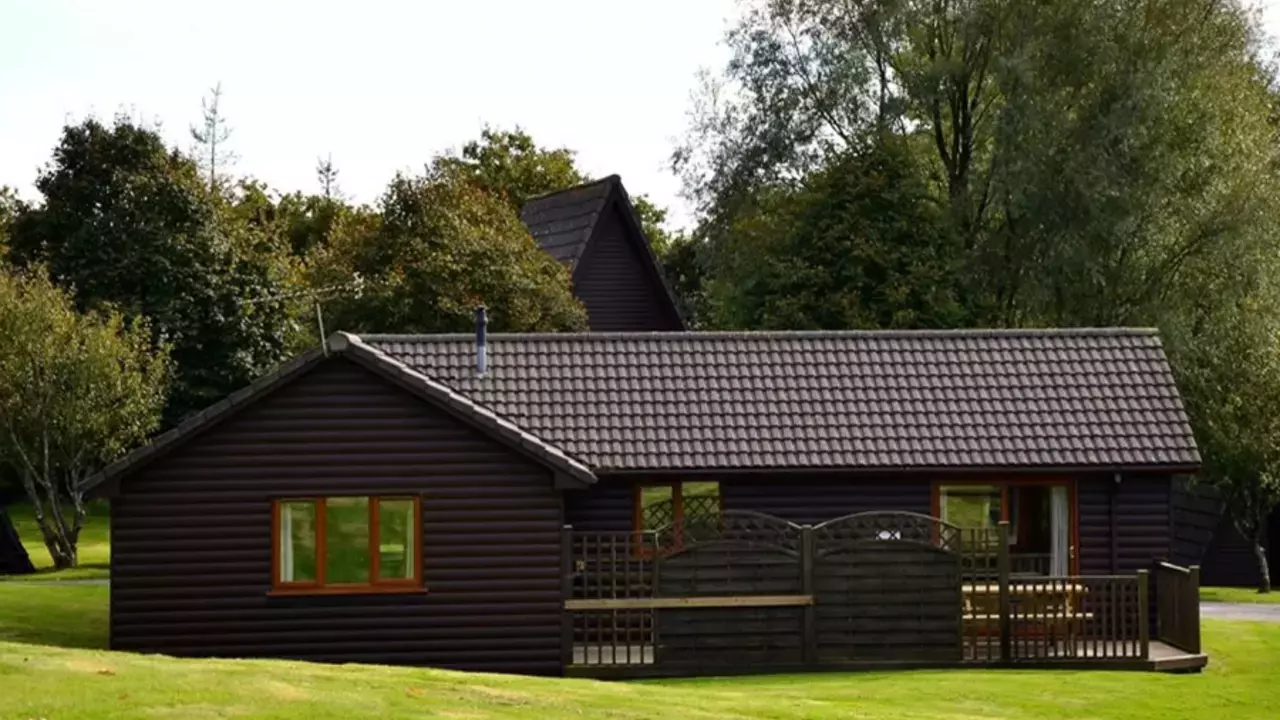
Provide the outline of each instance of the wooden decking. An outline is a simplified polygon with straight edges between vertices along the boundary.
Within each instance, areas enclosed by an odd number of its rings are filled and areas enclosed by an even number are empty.
[[[1203,654],[1188,653],[1162,642],[1153,640],[1149,644],[1146,659],[1124,659],[1124,655],[1131,654],[1131,647],[1105,647],[1093,649],[1089,652],[1069,654],[1057,652],[1041,657],[1013,662],[1006,667],[1118,670],[1166,672],[1197,672],[1208,664],[1208,657]],[[579,643],[573,647],[573,664],[567,669],[570,675],[610,675],[625,668],[654,668],[655,659],[653,645],[600,645]],[[1000,666],[997,659],[983,656],[970,650],[963,661],[950,665],[959,668]],[[918,667],[937,667],[947,665],[933,661],[920,663]],[[745,666],[733,670],[749,674],[753,669]],[[863,669],[859,663],[850,663],[846,669]],[[911,667],[909,663],[894,663],[898,667]],[[831,667],[836,671],[842,667]]]

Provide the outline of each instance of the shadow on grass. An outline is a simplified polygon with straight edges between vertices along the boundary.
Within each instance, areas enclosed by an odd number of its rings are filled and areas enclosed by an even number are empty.
[[[110,571],[109,563],[83,563],[77,567],[63,570],[56,570],[52,568],[39,568],[33,573],[18,575],[0,575],[0,583],[7,582],[49,582],[72,581],[96,581],[109,579]]]
[[[90,585],[68,584],[63,586],[16,582],[0,583],[0,641],[17,642],[73,648],[106,649],[108,641],[108,606],[109,588],[104,585]]]

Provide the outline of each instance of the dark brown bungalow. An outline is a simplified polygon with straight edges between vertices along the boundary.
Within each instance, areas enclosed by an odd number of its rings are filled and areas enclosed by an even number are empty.
[[[258,656],[405,664],[537,674],[635,675],[891,666],[989,664],[1188,668],[1201,666],[1194,570],[1170,566],[1172,479],[1198,469],[1198,452],[1157,334],[1146,330],[1097,330],[489,335],[481,354],[475,336],[356,336],[341,334],[114,464],[91,482],[112,500],[111,645],[114,649],[198,656]]]
[[[685,323],[628,195],[617,174],[601,180],[531,199],[522,208],[521,219],[540,246],[570,269],[574,294],[587,309],[589,328],[594,331],[673,331],[685,329]]]

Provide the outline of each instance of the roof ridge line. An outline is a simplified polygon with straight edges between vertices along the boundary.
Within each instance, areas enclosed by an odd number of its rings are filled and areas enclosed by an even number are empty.
[[[537,341],[653,340],[673,341],[680,340],[721,340],[888,338],[970,338],[993,337],[1146,337],[1160,334],[1158,328],[1137,326],[1116,326],[1112,327],[930,329],[920,330],[776,330],[754,331],[672,331],[622,332],[536,332],[530,333],[490,332],[487,336],[489,340],[502,339]],[[377,342],[474,340],[473,333],[373,333],[362,336],[364,340]]]
[[[581,189],[610,182],[615,182],[620,180],[620,176],[615,173],[598,179],[590,180],[568,187],[528,197],[521,205],[521,211],[531,202],[553,196],[559,194]]]

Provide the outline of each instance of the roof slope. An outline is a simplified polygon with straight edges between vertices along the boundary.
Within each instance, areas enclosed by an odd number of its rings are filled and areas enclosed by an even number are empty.
[[[601,180],[531,199],[522,207],[520,217],[539,245],[558,261],[573,266],[581,258],[615,183],[621,182],[617,175],[612,175]]]
[[[473,335],[367,336],[362,340],[422,374],[435,379],[598,470],[822,468],[1165,467],[1190,468],[1200,464],[1194,439],[1158,336],[1152,329],[750,333],[617,333],[489,336],[489,373],[475,377]]]
[[[552,469],[586,485],[596,481],[591,470],[565,453],[431,378],[426,377],[399,361],[362,342],[356,336],[339,332],[326,340],[326,348],[316,348],[306,352],[249,385],[198,413],[109,465],[82,484],[86,490],[131,473],[174,450],[186,442],[273,391],[287,384],[332,355],[340,355],[378,374]]]

